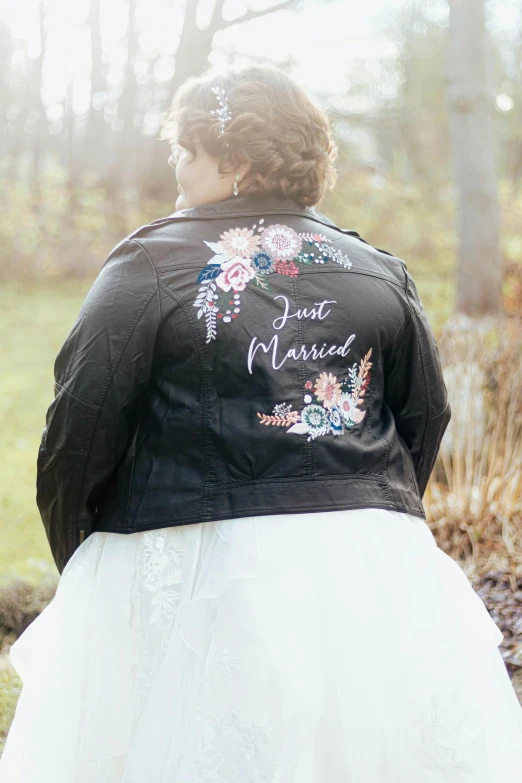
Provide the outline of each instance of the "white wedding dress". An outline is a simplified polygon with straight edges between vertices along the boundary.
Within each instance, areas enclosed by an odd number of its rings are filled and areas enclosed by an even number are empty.
[[[371,509],[248,517],[153,530],[129,535],[97,532],[86,539],[66,565],[53,600],[11,647],[11,661],[24,683],[0,764],[0,783],[514,783],[522,778],[522,711],[498,648],[503,636],[459,565],[439,548],[425,520],[401,512]]]

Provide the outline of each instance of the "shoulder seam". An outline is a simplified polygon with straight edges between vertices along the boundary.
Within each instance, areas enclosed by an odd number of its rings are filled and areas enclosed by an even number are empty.
[[[158,298],[160,312],[159,313],[160,323],[163,320],[161,304],[161,297],[159,294],[160,289],[159,278],[157,270],[150,257],[145,247],[135,239],[128,240],[131,241],[137,245],[145,254],[154,272],[156,279]]]

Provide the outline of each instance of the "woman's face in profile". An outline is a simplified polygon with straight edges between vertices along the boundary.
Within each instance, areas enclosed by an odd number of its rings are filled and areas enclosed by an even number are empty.
[[[173,145],[172,155],[169,159],[169,165],[175,167],[179,195],[176,201],[176,210],[191,208],[206,204],[219,202],[233,196],[234,173],[222,174],[218,173],[219,159],[208,155],[199,141],[195,139],[193,143],[196,150],[195,155],[189,150],[179,145]],[[240,188],[243,172],[241,170],[238,186]]]

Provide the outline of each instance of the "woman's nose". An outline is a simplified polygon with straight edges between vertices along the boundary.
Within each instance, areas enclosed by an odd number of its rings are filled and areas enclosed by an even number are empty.
[[[171,167],[175,168],[176,166],[175,162],[173,158],[172,154],[171,154],[168,159],[168,163]]]

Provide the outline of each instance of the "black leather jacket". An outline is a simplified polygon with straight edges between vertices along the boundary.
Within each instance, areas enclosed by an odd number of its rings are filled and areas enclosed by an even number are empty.
[[[279,194],[233,196],[221,202],[179,211],[140,227],[111,250],[54,362],[55,396],[48,409],[37,461],[36,499],[59,574],[82,541],[94,531],[126,533],[242,516],[374,507],[403,511],[426,518],[421,500],[451,414],[436,345],[415,286],[403,260],[368,244],[357,232],[339,228],[315,207],[304,208]]]

